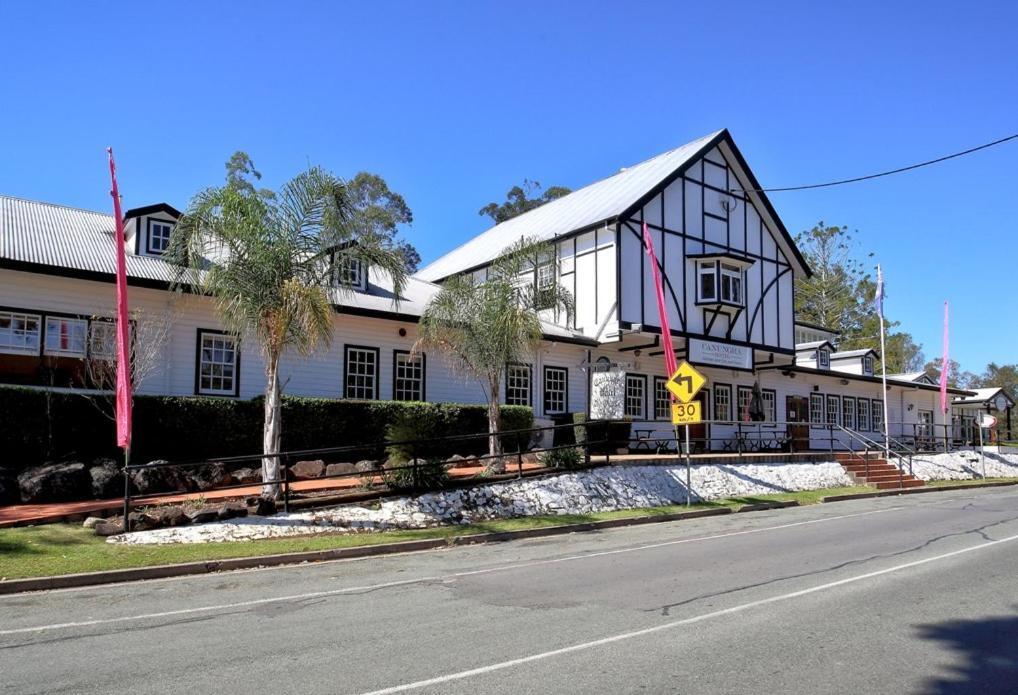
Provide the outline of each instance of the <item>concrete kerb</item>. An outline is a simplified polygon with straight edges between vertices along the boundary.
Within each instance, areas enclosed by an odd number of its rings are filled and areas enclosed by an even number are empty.
[[[224,571],[386,555],[435,549],[444,547],[516,540],[674,521],[696,518],[800,506],[797,501],[776,501],[742,505],[736,508],[722,507],[663,514],[510,531],[486,533],[355,547],[175,564],[88,573],[0,581],[0,595],[127,582],[151,579],[203,574]],[[941,487],[881,491],[823,497],[820,502],[827,503],[910,494],[1018,485],[1017,481],[1010,481],[957,485]]]

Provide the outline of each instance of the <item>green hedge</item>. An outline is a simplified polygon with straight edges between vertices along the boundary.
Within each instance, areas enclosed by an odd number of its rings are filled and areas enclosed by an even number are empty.
[[[480,405],[383,401],[355,401],[289,397],[283,398],[282,448],[288,450],[323,448],[360,444],[371,445],[354,454],[358,457],[383,457],[387,427],[399,418],[427,422],[434,437],[487,432],[486,406]],[[134,410],[133,462],[145,462],[157,459],[184,460],[259,453],[262,445],[263,401],[217,398],[136,396]],[[46,460],[116,456],[114,422],[89,399],[81,395],[2,387],[0,391],[0,467],[24,468]],[[503,430],[532,428],[534,415],[529,407],[502,406]],[[447,448],[434,451],[439,455],[480,453],[488,448],[485,437],[465,442],[450,442]]]

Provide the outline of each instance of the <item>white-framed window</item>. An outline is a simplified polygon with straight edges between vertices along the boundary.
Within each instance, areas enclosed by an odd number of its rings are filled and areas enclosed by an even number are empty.
[[[554,308],[555,304],[552,291],[556,282],[556,268],[554,262],[548,261],[539,264],[536,271],[537,279],[537,287],[536,306],[538,310],[550,309]]]
[[[764,421],[772,423],[776,422],[776,392],[773,390],[761,390],[761,396],[764,414]]]
[[[544,410],[545,414],[556,414],[565,413],[568,408],[568,372],[566,368],[546,366],[544,370],[544,381],[543,388]]]
[[[374,400],[378,398],[378,366],[379,352],[377,348],[347,345],[345,349],[345,398],[352,399]]]
[[[713,419],[719,421],[732,421],[731,404],[731,397],[732,393],[730,385],[720,384],[714,384]]]
[[[198,371],[196,377],[196,392],[201,395],[219,395],[234,396],[239,393],[239,351],[236,337],[228,334],[199,330]]]
[[[870,400],[863,398],[859,398],[857,402],[857,423],[859,431],[870,431]]]
[[[717,288],[716,265],[715,261],[702,261],[697,264],[697,297],[699,302],[712,302],[717,301]]]
[[[863,375],[873,375],[874,371],[874,359],[871,355],[867,355],[863,357]]]
[[[817,351],[817,362],[818,368],[824,369],[828,369],[830,366],[830,350],[821,349]]]
[[[39,355],[41,343],[41,315],[4,310],[0,312],[0,353],[31,355]]]
[[[393,400],[402,401],[425,401],[425,355],[417,354],[412,357],[408,351],[395,351],[394,356],[393,387]]]
[[[826,420],[827,424],[836,426],[840,425],[841,400],[839,396],[833,395],[829,395],[826,397],[827,403]]]
[[[843,397],[843,406],[842,410],[843,422],[843,426],[848,429],[853,430],[856,428],[855,416],[856,412],[855,398],[851,397]]]
[[[57,356],[84,357],[86,352],[88,329],[88,321],[84,319],[47,316],[45,323],[45,333],[44,354]]]
[[[507,405],[530,406],[532,402],[531,396],[532,390],[531,378],[532,374],[531,366],[527,364],[509,364],[506,370],[506,397],[505,401]]]
[[[721,300],[727,303],[740,306],[744,305],[743,288],[743,273],[741,268],[736,265],[720,262],[720,276]]]
[[[663,377],[654,377],[654,418],[661,420],[671,419],[671,398],[666,386],[666,379]]]
[[[117,323],[112,320],[91,320],[89,328],[88,354],[91,359],[111,360],[115,358],[117,353]]]
[[[736,414],[736,419],[743,421],[750,421],[749,410],[752,398],[752,388],[747,386],[737,386],[737,402],[738,410]]]
[[[819,393],[810,393],[810,400],[809,404],[810,416],[810,423],[815,426],[823,425],[825,421],[824,410],[824,396]]]
[[[164,221],[149,220],[146,244],[147,253],[157,255],[163,255],[168,249],[172,232],[172,224]]]
[[[871,408],[872,416],[872,426],[873,430],[878,432],[883,431],[884,419],[884,415],[883,402],[879,400],[873,400]]]
[[[634,375],[626,374],[626,387],[624,413],[627,417],[639,420],[644,419],[645,415],[646,385],[646,376],[642,375]]]
[[[366,289],[366,283],[367,279],[364,264],[358,259],[343,256],[336,261],[335,276],[335,284],[339,286],[362,290]]]

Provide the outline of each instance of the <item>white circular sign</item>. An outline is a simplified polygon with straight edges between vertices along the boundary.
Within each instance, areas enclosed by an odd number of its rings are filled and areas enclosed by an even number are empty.
[[[997,418],[991,415],[987,414],[983,414],[980,419],[979,422],[980,427],[988,429],[996,426],[997,422]]]

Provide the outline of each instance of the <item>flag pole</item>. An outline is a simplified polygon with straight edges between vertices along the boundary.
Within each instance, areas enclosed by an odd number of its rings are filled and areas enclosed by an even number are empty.
[[[880,331],[882,382],[883,415],[885,454],[885,460],[889,460],[890,456],[889,451],[889,415],[887,397],[886,352],[885,339],[885,327],[883,307],[884,291],[883,277],[881,267],[877,264],[877,302]]]

